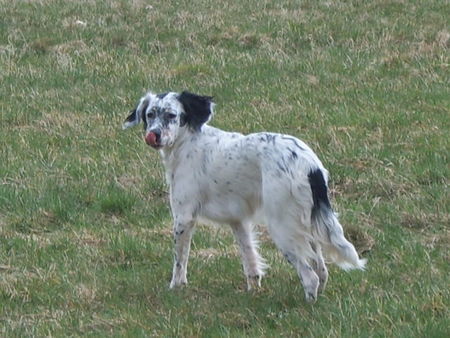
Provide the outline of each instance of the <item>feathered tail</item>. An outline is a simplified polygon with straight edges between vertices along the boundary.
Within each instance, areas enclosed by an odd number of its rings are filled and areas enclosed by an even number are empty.
[[[324,174],[321,169],[312,169],[308,176],[314,203],[312,213],[312,221],[314,237],[321,242],[325,257],[345,270],[356,269],[364,269],[367,259],[360,259],[354,247],[344,236],[343,229],[331,207],[328,195],[328,190]]]

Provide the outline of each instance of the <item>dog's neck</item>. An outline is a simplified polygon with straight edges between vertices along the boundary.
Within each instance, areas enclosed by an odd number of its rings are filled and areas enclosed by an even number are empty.
[[[173,145],[162,148],[160,152],[166,171],[171,171],[175,170],[178,166],[180,161],[186,160],[186,156],[182,156],[184,152],[185,154],[192,153],[192,150],[197,148],[192,145],[204,136],[204,129],[209,128],[205,124],[200,131],[193,131],[187,128],[181,128]]]

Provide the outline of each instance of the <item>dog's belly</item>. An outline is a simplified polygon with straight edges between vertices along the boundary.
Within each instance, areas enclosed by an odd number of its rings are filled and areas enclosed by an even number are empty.
[[[218,204],[213,202],[208,202],[204,205],[203,205],[200,217],[212,221],[213,223],[226,224],[235,224],[249,222],[253,221],[259,217],[260,213],[259,205],[255,205],[257,201],[252,201],[235,198],[222,201]]]
[[[207,188],[203,193],[204,198],[201,210],[201,216],[217,223],[235,223],[248,221],[254,218],[261,206],[261,181],[259,171],[237,171],[231,172],[223,169],[219,175],[212,175]]]

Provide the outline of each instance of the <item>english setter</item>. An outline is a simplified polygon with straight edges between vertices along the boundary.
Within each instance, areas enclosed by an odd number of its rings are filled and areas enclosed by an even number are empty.
[[[266,265],[257,250],[257,243],[253,226],[257,221],[266,224],[271,238],[287,260],[294,266],[303,284],[306,300],[311,303],[316,300],[318,292],[324,291],[328,274],[323,255],[328,260],[347,270],[352,268],[363,269],[367,260],[360,259],[354,247],[344,236],[343,229],[331,207],[328,195],[327,181],[328,173],[314,152],[303,141],[291,136],[266,132],[247,135],[225,131],[206,125],[212,116],[214,104],[210,96],[201,96],[184,91],[180,94],[172,92],[157,95],[150,92],[141,98],[137,106],[126,119],[123,125],[123,129],[136,125],[142,121],[144,125],[146,143],[153,148],[159,150],[164,164],[167,182],[170,188],[170,203],[174,224],[175,257],[170,288],[185,285],[187,281],[187,264],[193,230],[198,219],[205,219],[221,224],[229,224],[239,246],[248,288],[259,287]]]

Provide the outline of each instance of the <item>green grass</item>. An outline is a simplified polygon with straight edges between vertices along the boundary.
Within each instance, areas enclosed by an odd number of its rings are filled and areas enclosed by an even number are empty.
[[[450,103],[449,88],[450,6],[445,0],[385,1],[222,1],[193,0],[187,1],[0,1],[0,336],[124,335],[129,336],[390,336],[449,337],[450,298],[449,165]],[[195,235],[189,269],[189,286],[183,290],[168,291],[172,260],[171,220],[163,171],[157,154],[144,145],[141,130],[121,131],[121,122],[148,88],[157,92],[187,90],[214,97],[218,105],[212,125],[245,133],[267,130],[292,134],[311,144],[330,171],[333,198],[347,233],[368,262],[368,271],[345,273],[332,266],[328,288],[315,305],[305,304],[300,283],[293,269],[285,263],[263,231],[261,248],[271,267],[260,291],[247,293],[237,249],[229,230],[203,227]]]

